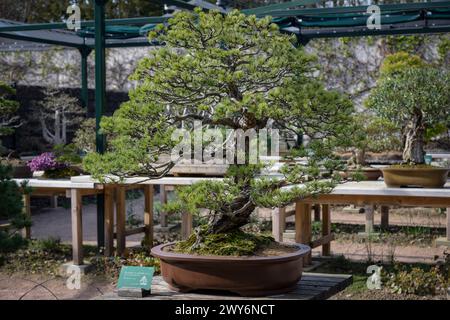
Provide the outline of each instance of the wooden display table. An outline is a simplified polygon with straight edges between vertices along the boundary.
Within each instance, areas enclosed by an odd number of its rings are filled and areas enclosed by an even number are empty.
[[[313,247],[322,246],[322,255],[329,255],[330,251],[330,243],[333,239],[331,232],[330,210],[328,206],[333,205],[351,204],[360,205],[365,207],[366,220],[366,233],[373,233],[374,215],[374,205],[389,206],[397,205],[400,206],[414,206],[440,208],[447,208],[447,219],[446,238],[437,240],[437,244],[450,245],[450,183],[447,183],[444,188],[437,189],[427,188],[388,188],[383,181],[364,181],[362,182],[348,182],[337,186],[332,193],[320,195],[319,197],[306,199],[296,202],[295,211],[295,241],[299,243],[308,244]],[[314,203],[322,205],[323,212],[322,227],[322,238],[315,241],[311,241],[312,236],[311,221],[311,207]],[[274,223],[278,228],[278,234],[282,234],[284,230],[286,216],[281,209],[281,213],[275,216],[276,222]]]
[[[31,188],[31,193],[24,193],[24,210],[27,215],[31,216],[30,201],[30,196],[38,196],[59,195],[71,198],[71,210],[72,238],[73,263],[77,265],[83,264],[83,250],[82,246],[83,242],[82,221],[82,196],[95,195],[99,193],[103,193],[103,185],[90,182],[73,182],[69,180],[32,179],[12,179],[20,185],[23,182],[27,181],[27,186]],[[25,237],[30,238],[31,236],[31,230],[28,226],[24,231]]]

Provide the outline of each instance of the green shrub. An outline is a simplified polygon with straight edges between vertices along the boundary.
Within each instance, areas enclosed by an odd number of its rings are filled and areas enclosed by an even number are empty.
[[[430,295],[445,294],[446,290],[447,290],[448,280],[440,271],[436,266],[428,271],[421,268],[415,267],[410,270],[402,270],[391,273],[388,277],[387,284],[393,292],[401,294]]]
[[[9,166],[0,165],[0,219],[8,221],[11,226],[0,231],[0,254],[3,253],[14,251],[23,246],[26,241],[22,239],[18,231],[23,228],[31,225],[31,221],[23,212],[23,202],[20,187],[16,182],[11,179],[11,167]],[[27,188],[24,184],[23,188]]]

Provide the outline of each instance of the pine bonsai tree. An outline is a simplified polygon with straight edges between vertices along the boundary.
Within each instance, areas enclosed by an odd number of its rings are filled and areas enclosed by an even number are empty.
[[[137,87],[130,92],[130,101],[123,104],[115,114],[102,120],[102,131],[111,136],[106,154],[89,154],[84,161],[85,169],[96,177],[104,180],[110,175],[125,177],[136,175],[158,178],[166,174],[174,164],[173,160],[163,160],[160,156],[170,154],[172,148],[180,141],[171,139],[174,130],[181,127],[192,129],[194,120],[202,121],[202,127],[239,130],[264,129],[270,123],[310,138],[309,144],[297,150],[297,155],[306,156],[306,163],[283,168],[281,177],[271,178],[259,176],[264,163],[251,163],[249,155],[251,146],[247,140],[244,147],[245,161],[241,164],[233,162],[224,181],[204,182],[179,190],[177,201],[168,206],[171,211],[195,213],[207,209],[207,222],[196,229],[195,234],[180,247],[186,251],[205,252],[212,241],[225,241],[227,234],[242,235],[240,229],[249,222],[250,216],[257,206],[270,207],[285,205],[297,199],[331,191],[340,178],[332,170],[341,164],[332,154],[333,147],[349,142],[346,136],[350,127],[353,106],[350,100],[338,92],[325,90],[313,75],[317,69],[313,57],[294,46],[295,38],[279,32],[278,27],[268,18],[258,19],[254,16],[246,16],[236,11],[226,15],[215,12],[205,13],[198,10],[194,13],[180,12],[171,19],[168,26],[161,26],[149,36],[165,44],[151,52],[149,56],[140,61],[132,79],[137,81]],[[246,243],[254,250],[260,242],[258,237],[248,236]],[[235,254],[236,250],[226,250],[220,254]],[[286,187],[292,184],[303,184],[296,187]]]
[[[379,116],[395,123],[403,132],[404,137],[403,156],[403,162],[410,164],[423,164],[425,153],[424,149],[426,130],[442,123],[449,124],[450,116],[450,73],[444,69],[429,65],[422,61],[416,56],[409,56],[404,53],[399,53],[388,57],[381,67],[381,75],[376,87],[372,91],[367,101],[367,106],[376,112]]]

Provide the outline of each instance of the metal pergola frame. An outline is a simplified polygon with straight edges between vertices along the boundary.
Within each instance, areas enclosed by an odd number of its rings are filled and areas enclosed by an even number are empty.
[[[242,10],[244,14],[260,17],[271,16],[283,32],[296,34],[300,44],[306,44],[310,39],[319,38],[350,37],[384,35],[440,33],[450,32],[450,1],[444,1],[409,3],[378,5],[382,13],[398,15],[416,14],[414,18],[403,23],[382,24],[380,29],[369,29],[366,25],[354,23],[350,20],[367,16],[367,6],[338,7],[328,8],[306,8],[305,6],[322,2],[324,0],[299,0]],[[66,23],[47,23],[25,24],[12,21],[0,20],[0,38],[5,38],[22,41],[51,45],[63,46],[79,50],[81,58],[81,99],[83,106],[87,107],[88,101],[88,85],[87,60],[90,53],[95,50],[95,96],[96,140],[97,152],[103,153],[105,149],[105,137],[99,133],[99,124],[105,110],[106,100],[106,81],[105,48],[112,48],[151,46],[156,45],[147,41],[145,37],[126,39],[107,39],[106,27],[117,26],[142,26],[167,22],[171,16],[167,15],[156,17],[143,17],[119,19],[105,19],[105,4],[110,0],[94,0],[95,19],[91,21],[81,21],[81,28],[94,28],[95,38],[80,37],[73,32],[68,32]],[[225,13],[231,10],[200,0],[183,1],[179,0],[156,0],[161,4],[171,5],[181,9],[193,10],[196,6],[206,11],[213,9]],[[98,246],[104,247],[104,202],[103,195],[99,195],[97,201],[97,216]],[[331,19],[331,26],[325,27],[319,27],[321,19]],[[313,21],[312,26],[304,26],[303,18]],[[344,25],[352,22],[352,26]],[[438,10],[444,10],[442,14]],[[438,19],[434,18],[437,13]]]

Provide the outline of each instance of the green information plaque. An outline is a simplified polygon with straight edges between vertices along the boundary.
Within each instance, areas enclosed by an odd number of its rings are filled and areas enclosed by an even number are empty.
[[[119,296],[129,296],[136,297],[143,296],[150,293],[152,279],[154,272],[154,267],[124,266],[121,269],[117,286],[119,294]]]

